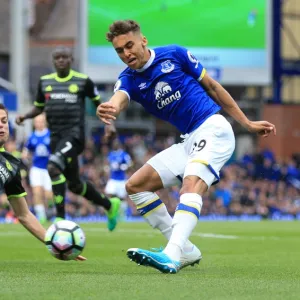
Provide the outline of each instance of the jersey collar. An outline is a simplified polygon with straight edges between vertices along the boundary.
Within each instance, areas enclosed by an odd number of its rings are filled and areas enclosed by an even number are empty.
[[[5,149],[3,145],[1,148],[0,146],[0,152],[5,152]]]
[[[58,82],[66,82],[70,80],[73,76],[74,75],[74,71],[71,69],[68,76],[63,78],[59,77],[58,76],[56,72],[55,75],[55,80]]]
[[[47,128],[44,129],[40,131],[36,130],[34,132],[37,137],[39,137],[43,136],[47,134],[48,130]]]
[[[150,53],[151,53],[150,57],[146,64],[141,68],[136,70],[138,72],[142,72],[146,70],[146,69],[150,67],[150,66],[153,62],[155,58],[155,54],[154,50],[150,49]]]

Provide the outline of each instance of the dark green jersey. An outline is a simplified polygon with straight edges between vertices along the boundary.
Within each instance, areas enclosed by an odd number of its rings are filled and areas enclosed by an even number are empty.
[[[41,77],[38,85],[38,89],[36,99],[34,103],[37,107],[44,109],[50,131],[52,136],[64,137],[67,135],[71,135],[80,140],[84,139],[85,107],[85,98],[88,97],[93,100],[98,105],[100,97],[96,87],[92,80],[87,75],[71,70],[68,76],[64,78],[57,77],[57,73],[49,74]]]
[[[25,197],[26,193],[22,185],[21,180],[20,169],[21,161],[13,156],[13,155],[5,151],[5,150],[2,146],[0,149],[0,189],[4,191],[7,195],[8,199],[12,198],[16,198]]]

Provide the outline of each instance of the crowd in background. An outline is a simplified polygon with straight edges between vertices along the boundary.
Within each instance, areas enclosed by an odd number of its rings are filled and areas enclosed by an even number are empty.
[[[296,216],[300,214],[300,159],[296,156],[285,159],[278,159],[270,150],[252,152],[244,155],[242,159],[228,163],[222,170],[220,183],[211,187],[203,198],[203,204],[201,216],[226,216],[257,215],[266,218],[277,213]],[[80,171],[82,178],[92,181],[102,193],[109,177],[109,165],[106,158],[110,148],[106,145],[102,145],[98,135],[87,140],[85,149],[80,158]],[[128,177],[139,168],[150,158],[157,153],[168,147],[175,142],[175,137],[171,136],[160,139],[151,135],[144,136],[136,134],[134,135],[121,137],[124,149],[130,154],[134,164],[128,171]],[[89,216],[103,216],[105,212],[100,208],[95,206],[81,197],[67,192],[66,211],[70,217]],[[171,188],[157,192],[166,205],[170,213],[174,213],[179,200],[179,194],[180,186]],[[139,215],[133,203],[127,198],[121,211],[124,218]],[[9,222],[13,217],[3,193],[1,197],[0,218],[5,218]],[[27,201],[31,207],[31,194],[25,166],[22,172],[24,185],[28,194]],[[16,145],[15,141],[11,140],[6,145],[7,150],[18,155],[21,145]],[[49,202],[49,214],[54,213]]]

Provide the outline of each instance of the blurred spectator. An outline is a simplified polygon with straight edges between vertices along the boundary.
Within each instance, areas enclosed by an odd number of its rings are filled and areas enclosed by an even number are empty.
[[[219,184],[211,187],[203,197],[203,204],[201,216],[218,215],[222,216],[231,215],[239,216],[244,215],[252,216],[257,215],[265,218],[270,217],[274,214],[290,214],[294,216],[300,214],[300,172],[299,168],[300,160],[300,155],[288,158],[276,158],[269,149],[260,150],[256,148],[255,153],[247,153],[238,161],[233,162],[223,168],[221,174],[221,180]],[[80,161],[80,173],[83,178],[94,183],[100,192],[104,192],[105,186],[109,178],[110,168],[106,158],[110,149],[106,145],[94,144],[95,137],[88,140]],[[123,146],[133,159],[133,167],[126,172],[129,177],[150,158],[167,147],[175,141],[174,136],[164,137],[155,137],[151,134],[144,136],[137,134],[131,136],[122,136]],[[81,197],[68,192],[66,208],[69,217],[90,216],[105,216],[103,210],[94,206]],[[168,189],[161,190],[157,192],[165,203],[171,215],[173,215],[179,200],[179,193],[180,187],[173,187]],[[0,196],[0,218],[7,216],[7,220],[11,220],[10,211],[4,194]],[[128,206],[125,212],[126,216],[139,216],[133,203],[127,198]],[[6,146],[8,150],[18,155],[18,150],[14,141],[10,141]],[[30,190],[26,190],[29,192],[28,200],[31,204]]]

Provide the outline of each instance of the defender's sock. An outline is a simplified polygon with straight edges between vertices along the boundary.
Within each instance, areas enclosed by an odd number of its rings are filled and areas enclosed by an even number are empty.
[[[35,205],[34,206],[34,210],[38,220],[41,221],[43,221],[47,219],[46,215],[46,211],[44,205],[42,204],[37,204]]]
[[[178,204],[173,220],[173,228],[172,235],[167,246],[164,251],[170,258],[176,261],[179,261],[183,250],[185,250],[184,247],[193,230],[197,224],[199,218],[202,205],[202,197],[195,193],[185,193],[180,198],[180,204]]]
[[[62,174],[59,175],[53,178],[51,178],[52,182],[52,188],[54,196],[54,200],[56,208],[56,216],[60,218],[65,218],[65,203],[66,183],[66,179],[64,175]]]
[[[91,183],[87,182],[86,182],[84,183],[83,184],[83,190],[81,194],[81,195],[93,203],[97,205],[99,205],[103,207],[108,211],[111,207],[111,203],[108,197],[103,194],[99,193]]]
[[[139,212],[153,228],[159,229],[168,241],[170,239],[172,231],[172,219],[167,210],[165,205],[159,198],[157,194],[152,192],[142,192],[135,194],[129,195],[129,197],[136,205]]]
[[[172,229],[172,219],[168,212],[166,207],[164,203],[160,200],[158,194],[151,192],[143,192],[135,194],[129,195],[130,199],[134,202],[137,207],[137,209],[140,213],[153,228],[158,228],[165,237],[169,241],[172,234],[173,227]],[[188,239],[184,247],[184,251],[189,252],[193,250],[193,245]]]

